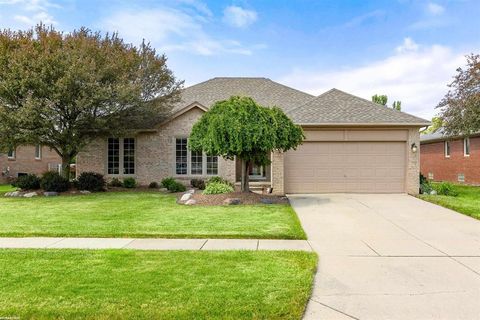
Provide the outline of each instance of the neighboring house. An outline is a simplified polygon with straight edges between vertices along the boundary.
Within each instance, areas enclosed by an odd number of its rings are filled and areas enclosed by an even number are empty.
[[[61,163],[61,159],[56,152],[48,147],[42,146],[41,145],[33,146],[27,145],[29,146],[20,146],[5,153],[0,153],[0,171],[1,169],[0,181],[5,183],[8,178],[15,178],[23,174],[33,174],[40,175],[47,171],[54,170],[58,170]]]
[[[443,130],[439,129],[436,133],[421,135],[421,173],[430,180],[437,181],[446,181],[476,185],[480,185],[480,133],[472,135],[468,137],[460,136],[450,137],[444,134]]]
[[[307,140],[294,151],[283,153],[271,153],[271,166],[252,166],[249,171],[254,184],[271,186],[275,194],[296,193],[352,192],[377,193],[418,193],[419,167],[419,155],[416,151],[419,144],[419,129],[430,124],[426,120],[379,105],[333,88],[318,97],[288,87],[265,78],[215,78],[184,89],[181,102],[175,106],[170,117],[165,121],[126,137],[98,139],[77,156],[77,174],[86,171],[94,171],[104,174],[109,178],[133,176],[142,184],[172,176],[187,183],[191,178],[206,178],[219,175],[233,182],[240,181],[239,162],[192,152],[187,149],[187,142],[192,126],[211,105],[217,101],[228,99],[231,95],[250,96],[263,106],[278,106],[296,123],[303,127]]]

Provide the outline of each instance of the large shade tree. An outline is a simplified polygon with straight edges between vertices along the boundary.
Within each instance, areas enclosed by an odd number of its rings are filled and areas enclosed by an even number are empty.
[[[241,179],[241,189],[244,193],[249,191],[249,180],[248,169],[251,164],[266,165],[270,163],[269,154],[273,151],[283,152],[295,148],[302,143],[304,136],[301,127],[295,124],[286,116],[282,110],[276,107],[264,107],[256,103],[253,98],[234,96],[229,99],[215,103],[193,126],[189,141],[189,148],[194,151],[203,151],[209,155],[216,155],[233,160],[235,157],[240,160],[242,165]]]
[[[443,121],[447,133],[453,135],[459,135],[463,134],[468,135],[480,131],[480,54],[472,55],[467,56],[467,64],[465,68],[458,68],[455,76],[453,82],[449,85],[450,89],[437,107],[441,109],[440,115]]]
[[[83,147],[97,137],[110,135],[117,136],[130,130],[143,127],[149,122],[161,117],[168,113],[170,107],[177,99],[182,82],[177,81],[166,65],[166,56],[158,55],[150,45],[145,43],[138,47],[126,43],[115,34],[102,35],[84,28],[68,33],[59,32],[52,27],[39,25],[35,28],[27,31],[16,31],[6,30],[0,31],[0,148],[4,150],[22,144],[40,144],[54,149],[61,157],[65,175],[69,175],[69,164]]]

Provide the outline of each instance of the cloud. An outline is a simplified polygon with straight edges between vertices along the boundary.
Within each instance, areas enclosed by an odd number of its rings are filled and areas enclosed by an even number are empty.
[[[223,21],[227,24],[234,27],[240,28],[244,28],[254,23],[257,19],[257,12],[252,10],[248,10],[240,7],[232,5],[225,8],[224,11]]]
[[[16,24],[8,25],[13,29],[19,28],[18,29],[31,27],[41,22],[47,25],[57,25],[58,23],[53,16],[49,11],[51,8],[57,9],[61,7],[54,2],[47,0],[0,0],[0,6],[13,6],[18,10],[18,14],[13,16],[13,20]]]
[[[348,27],[346,28],[355,27],[364,24],[365,22],[377,19],[382,18],[385,16],[386,12],[383,10],[375,10],[365,14],[355,17],[349,21],[344,24],[343,27]]]
[[[430,14],[436,16],[440,15],[444,13],[445,9],[444,7],[438,4],[431,2],[427,4],[426,11]]]
[[[389,98],[389,104],[395,100],[400,100],[404,111],[429,119],[438,112],[434,108],[448,90],[447,84],[451,82],[456,69],[465,64],[464,52],[454,52],[451,48],[439,45],[424,46],[416,44],[412,39],[406,38],[402,45],[398,46],[389,57],[360,66],[351,66],[336,70],[296,70],[285,76],[280,81],[295,87],[318,95],[333,87],[349,92],[369,100],[373,94],[387,94]]]
[[[102,30],[111,32],[118,31],[121,37],[137,45],[143,38],[150,42],[159,50],[168,52],[177,51],[182,51],[205,56],[227,53],[246,55],[251,55],[254,47],[245,47],[240,42],[230,39],[217,39],[206,32],[204,26],[207,22],[209,18],[208,13],[209,9],[192,0],[182,0],[186,4],[195,4],[187,9],[181,8],[164,7],[148,10],[123,10],[115,12],[101,21],[99,26]],[[191,9],[195,9],[194,13]]]

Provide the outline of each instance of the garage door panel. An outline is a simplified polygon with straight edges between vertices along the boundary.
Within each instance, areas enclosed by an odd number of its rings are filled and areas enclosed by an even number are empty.
[[[287,193],[310,193],[343,192],[385,193],[404,192],[405,188],[406,156],[406,142],[306,142],[296,150],[287,152],[285,156],[285,189]]]

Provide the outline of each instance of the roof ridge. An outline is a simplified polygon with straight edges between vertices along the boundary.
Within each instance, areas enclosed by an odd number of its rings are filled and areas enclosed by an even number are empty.
[[[342,91],[335,88],[333,88],[324,92],[317,96],[313,96],[315,97],[311,100],[305,103],[290,110],[288,111],[291,112],[292,112],[316,100],[322,96],[332,91],[336,90],[340,91]]]
[[[316,97],[315,96],[311,94],[300,90],[283,84],[272,80],[268,78],[265,78],[266,80],[271,82],[275,84],[286,88],[290,90],[296,91],[300,93],[308,95],[312,97]]]

